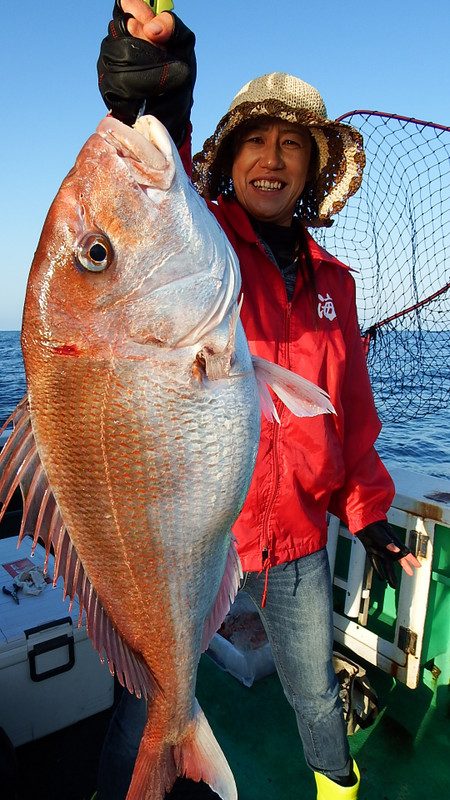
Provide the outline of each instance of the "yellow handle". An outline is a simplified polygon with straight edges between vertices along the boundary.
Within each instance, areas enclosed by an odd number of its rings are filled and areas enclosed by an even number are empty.
[[[174,7],[174,3],[170,0],[144,0],[154,13],[158,14],[164,11],[171,11]]]

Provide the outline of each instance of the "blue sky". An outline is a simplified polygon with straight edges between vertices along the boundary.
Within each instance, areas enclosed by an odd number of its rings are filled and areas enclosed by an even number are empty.
[[[324,97],[331,118],[358,108],[390,112],[450,125],[450,65],[448,57],[448,32],[450,28],[450,5],[447,0],[432,0],[427,4],[413,0],[380,0],[376,2],[337,0],[270,2],[257,0],[218,2],[176,0],[176,11],[197,34],[198,78],[193,112],[194,148],[199,149],[241,85],[254,76],[276,70],[291,72],[316,86]],[[47,3],[6,3],[0,59],[2,122],[0,130],[1,175],[0,208],[2,250],[1,255],[0,329],[20,329],[27,275],[48,207],[81,147],[106,111],[97,89],[96,63],[100,41],[105,33],[112,7],[112,0],[83,0]]]

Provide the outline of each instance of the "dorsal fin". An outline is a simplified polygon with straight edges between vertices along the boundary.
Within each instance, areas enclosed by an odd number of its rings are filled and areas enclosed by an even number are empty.
[[[33,433],[26,395],[20,402],[0,431],[0,435],[12,425],[13,430],[0,454],[0,522],[15,490],[20,487],[23,500],[23,513],[18,542],[18,547],[26,535],[33,537],[32,552],[40,539],[44,543],[46,554],[46,570],[48,556],[52,549],[55,558],[53,580],[55,586],[60,576],[64,582],[63,598],[69,596],[71,604],[77,595],[80,607],[79,626],[85,611],[87,631],[103,662],[105,656],[111,672],[116,674],[119,682],[138,697],[152,695],[156,689],[155,680],[140,657],[130,649],[108,616],[95,589],[88,578],[64,523],[39,456]]]

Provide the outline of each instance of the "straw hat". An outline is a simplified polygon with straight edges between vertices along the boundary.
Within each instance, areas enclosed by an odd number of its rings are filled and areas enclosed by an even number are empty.
[[[262,117],[277,118],[308,127],[316,147],[315,174],[308,182],[302,195],[298,212],[307,224],[315,226],[330,225],[330,217],[342,210],[348,198],[356,192],[361,183],[365,160],[362,135],[354,127],[327,118],[327,112],[323,99],[314,87],[292,75],[277,72],[264,75],[249,82],[237,93],[224,117],[219,122],[213,135],[204,142],[203,150],[193,158],[193,181],[200,193],[207,199],[214,200],[218,195],[229,191],[232,185],[230,175],[233,154],[231,134],[244,124]]]

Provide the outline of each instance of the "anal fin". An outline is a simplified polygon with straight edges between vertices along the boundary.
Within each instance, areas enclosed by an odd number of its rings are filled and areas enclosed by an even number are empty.
[[[202,652],[207,649],[212,638],[221,625],[233,602],[236,596],[242,576],[242,570],[239,557],[236,548],[234,539],[232,536],[229,549],[224,573],[215,602],[211,611],[205,622],[203,631],[201,648]]]

